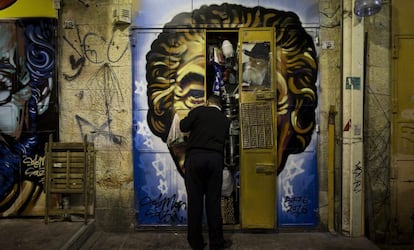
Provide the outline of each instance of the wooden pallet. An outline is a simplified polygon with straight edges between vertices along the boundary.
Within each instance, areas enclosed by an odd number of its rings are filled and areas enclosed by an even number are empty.
[[[65,215],[77,214],[83,216],[86,224],[90,215],[93,215],[94,207],[94,168],[95,162],[94,145],[87,142],[86,136],[83,142],[70,142],[66,143],[60,142],[53,142],[52,134],[45,146],[46,166],[46,171],[45,190],[46,194],[45,217],[45,224],[49,222],[51,216],[56,215]]]

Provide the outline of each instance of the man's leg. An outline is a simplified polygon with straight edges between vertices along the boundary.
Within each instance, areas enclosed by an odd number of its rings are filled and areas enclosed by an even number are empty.
[[[187,193],[187,223],[188,225],[187,238],[190,245],[193,249],[203,249],[205,245],[204,240],[202,234],[202,230],[203,204],[204,194],[202,180],[200,180],[199,175],[200,161],[197,156],[189,156],[186,160],[185,166],[186,168],[186,177],[185,181]]]
[[[209,239],[210,249],[218,249],[223,248],[224,241],[221,210],[221,194],[223,167],[223,158],[220,154],[212,153],[208,159],[209,165],[210,175],[208,180],[206,196],[206,207],[207,219],[209,231]]]

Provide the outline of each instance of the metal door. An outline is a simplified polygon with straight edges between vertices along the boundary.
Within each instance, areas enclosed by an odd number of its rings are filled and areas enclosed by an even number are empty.
[[[393,79],[394,77],[393,92],[393,108],[392,131],[392,148],[393,152],[392,157],[393,161],[391,174],[392,200],[392,217],[397,226],[395,230],[399,232],[394,240],[410,242],[412,238],[413,230],[414,200],[409,198],[414,190],[414,138],[413,134],[414,130],[414,90],[412,86],[414,79],[412,72],[412,66],[414,62],[414,35],[407,35],[405,36],[396,36],[394,42]]]
[[[241,229],[274,229],[276,224],[276,169],[276,121],[275,102],[276,94],[275,79],[274,28],[243,28],[239,30],[239,69],[240,119],[241,136],[240,151],[240,219]]]

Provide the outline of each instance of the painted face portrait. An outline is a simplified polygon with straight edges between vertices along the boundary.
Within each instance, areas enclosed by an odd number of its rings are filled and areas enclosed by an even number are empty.
[[[289,155],[303,152],[310,142],[315,125],[315,110],[317,106],[316,83],[318,69],[315,48],[312,39],[303,28],[297,15],[293,13],[259,7],[249,8],[239,5],[224,4],[218,5],[204,6],[190,13],[182,13],[175,16],[170,22],[165,25],[165,29],[152,44],[151,49],[147,54],[146,77],[148,84],[147,92],[149,109],[147,116],[147,121],[152,132],[166,142],[174,116],[178,113],[181,118],[185,116],[191,108],[204,102],[204,82],[206,78],[206,61],[202,45],[207,41],[203,29],[207,28],[216,29],[228,29],[240,26],[239,20],[244,20],[247,15],[251,21],[243,25],[243,27],[275,27],[277,31],[276,38],[276,55],[275,74],[277,93],[277,153],[277,169],[279,174],[283,169]],[[249,67],[244,70],[243,78],[258,85],[265,83],[265,64],[266,57],[256,58],[252,57]],[[184,150],[176,150],[170,149],[171,154],[181,175],[183,176]],[[263,52],[266,48],[265,44],[257,44],[256,48],[243,52],[251,55],[258,51]],[[181,29],[174,30],[174,26]]]
[[[242,78],[243,80],[242,86],[259,86],[270,87],[269,64],[269,59],[270,45],[267,43],[258,43],[250,50],[244,50],[243,53],[249,57],[249,60],[243,64]]]
[[[25,67],[22,63],[23,58],[19,58],[17,47],[17,39],[14,22],[0,25],[0,33],[4,34],[0,39],[0,118],[0,130],[1,152],[8,152],[12,155],[7,156],[2,154],[0,162],[0,199],[3,200],[7,194],[11,191],[15,183],[15,177],[18,170],[18,157],[13,150],[6,147],[12,147],[12,140],[17,140],[20,138],[28,112],[27,107],[27,103],[31,96],[31,89],[28,85],[28,75],[25,73],[23,77],[19,77],[19,71],[26,72]]]
[[[17,39],[13,24],[11,23],[0,25],[0,30],[1,34],[5,34],[0,38],[0,117],[10,117],[10,119],[1,119],[0,124],[0,130],[2,134],[17,139],[19,138],[22,132],[25,114],[27,114],[27,103],[31,96],[31,89],[28,85],[30,79],[25,66],[23,63],[24,59],[24,55],[18,55],[17,46]]]

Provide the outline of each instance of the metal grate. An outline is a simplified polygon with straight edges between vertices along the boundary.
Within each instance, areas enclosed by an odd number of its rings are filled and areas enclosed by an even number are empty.
[[[273,143],[272,108],[271,103],[259,102],[261,103],[247,103],[241,104],[242,135],[241,134],[243,148],[273,148]]]

